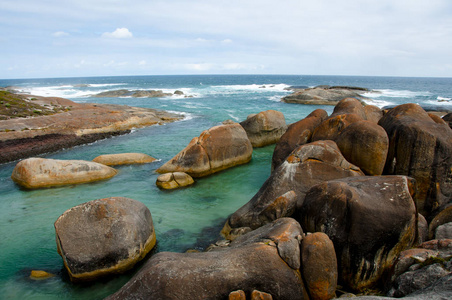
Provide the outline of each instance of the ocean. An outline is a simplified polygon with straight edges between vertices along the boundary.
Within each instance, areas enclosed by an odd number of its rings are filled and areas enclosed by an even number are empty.
[[[192,138],[198,136],[203,131],[228,119],[238,122],[245,120],[248,115],[270,109],[283,112],[287,123],[298,121],[315,109],[322,108],[331,114],[333,107],[281,103],[280,98],[291,93],[286,88],[293,86],[341,85],[363,87],[373,90],[363,95],[369,98],[368,103],[382,107],[410,102],[452,110],[452,78],[412,78],[388,77],[281,75],[189,75],[183,76],[133,76],[0,80],[0,87],[14,86],[24,92],[35,95],[64,97],[77,102],[109,103],[152,108],[175,112],[183,116],[184,120],[168,124],[132,130],[129,134],[115,137],[41,156],[46,158],[91,160],[98,155],[128,152],[142,152],[157,158],[158,162],[142,165],[130,165],[117,167],[119,174],[110,180],[87,184],[35,190],[23,190],[13,183],[10,177],[16,162],[0,165],[0,299],[100,299],[118,290],[132,276],[136,269],[126,274],[91,284],[72,284],[65,273],[62,260],[56,250],[54,223],[63,212],[74,206],[91,200],[114,196],[128,197],[142,202],[151,210],[157,237],[157,245],[154,252],[166,251],[183,252],[189,249],[201,250],[220,237],[219,233],[227,217],[251,199],[270,174],[271,159],[274,146],[255,149],[251,163],[220,172],[205,178],[197,179],[195,184],[187,188],[171,191],[163,191],[156,187],[155,182],[158,175],[155,170],[185,147]],[[140,90],[160,90],[173,93],[178,90],[185,94],[161,98],[94,98],[94,94],[117,89]],[[52,278],[37,281],[29,278],[30,270],[43,270],[56,275]]]

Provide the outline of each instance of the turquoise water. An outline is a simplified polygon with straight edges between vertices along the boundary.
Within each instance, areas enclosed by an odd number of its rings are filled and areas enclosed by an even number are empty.
[[[274,109],[283,112],[288,123],[301,119],[318,107],[283,103],[278,100],[289,92],[283,89],[291,85],[310,86],[323,84],[360,86],[378,90],[380,93],[368,93],[372,103],[380,106],[410,102],[432,105],[441,105],[452,108],[452,78],[396,78],[374,77],[306,76],[229,76],[217,76],[159,76],[0,80],[0,86],[13,85],[33,94],[48,96],[62,96],[77,102],[115,103],[169,110],[179,113],[186,118],[182,121],[164,125],[138,129],[127,135],[116,137],[42,156],[47,158],[91,160],[101,154],[129,152],[143,152],[160,160],[151,164],[122,166],[117,168],[120,174],[109,180],[95,183],[29,191],[20,189],[9,179],[16,162],[0,165],[0,298],[9,299],[100,299],[116,291],[129,279],[133,272],[90,285],[76,285],[69,282],[64,271],[61,257],[57,254],[53,223],[66,210],[81,203],[96,199],[114,196],[129,197],[142,202],[151,210],[158,241],[156,251],[173,251],[182,252],[190,248],[201,249],[219,237],[219,232],[227,216],[244,204],[255,194],[269,175],[273,146],[254,150],[252,161],[248,164],[224,171],[206,178],[198,179],[194,186],[174,191],[161,191],[154,185],[157,177],[155,170],[185,147],[192,138],[199,135],[202,131],[229,119],[241,122],[249,114],[269,109]],[[179,90],[192,97],[144,98],[91,98],[93,94],[107,90],[124,89],[160,89],[170,92]],[[31,270],[44,270],[57,275],[47,280],[35,281],[28,278]],[[320,106],[331,113],[333,108]]]

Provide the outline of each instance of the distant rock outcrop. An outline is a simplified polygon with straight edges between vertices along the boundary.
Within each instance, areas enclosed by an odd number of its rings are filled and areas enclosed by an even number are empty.
[[[118,90],[113,90],[99,93],[93,96],[96,97],[123,97],[146,98],[155,98],[166,97],[174,95],[183,95],[183,92],[178,90],[173,93],[170,93],[164,92],[160,90],[133,90],[122,89]]]
[[[307,104],[320,105],[335,105],[342,99],[351,97],[352,98],[363,99],[367,98],[359,94],[369,91],[368,89],[364,88],[357,87],[337,86],[319,86],[312,88],[300,89],[296,89],[294,93],[290,95],[284,97],[280,100],[287,103]]]

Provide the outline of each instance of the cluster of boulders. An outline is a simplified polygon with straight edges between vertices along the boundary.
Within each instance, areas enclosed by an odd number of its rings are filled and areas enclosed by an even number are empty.
[[[228,120],[217,126],[211,128],[202,132],[199,137],[193,138],[187,146],[170,160],[160,167],[157,171],[158,173],[181,172],[185,173],[195,178],[210,175],[219,171],[249,162],[252,157],[253,148],[260,147],[276,143],[285,132],[287,127],[284,115],[280,112],[272,110],[268,110],[254,115],[250,115],[245,121],[238,123]]]
[[[202,177],[250,161],[253,147],[275,143],[271,175],[252,199],[228,218],[221,232],[224,238],[201,252],[174,253],[162,252],[151,257],[128,283],[108,299],[150,298],[163,299],[331,299],[345,292],[386,294],[391,297],[430,297],[434,295],[451,298],[452,261],[452,130],[442,119],[429,114],[416,104],[403,104],[387,111],[371,106],[365,106],[357,99],[347,98],[339,102],[330,116],[319,108],[304,119],[287,127],[280,114],[273,111],[262,112],[239,124],[229,121],[205,131],[191,141],[187,147],[156,171],[163,173],[156,182],[161,188],[183,186],[183,182],[193,182],[192,177]],[[123,272],[145,256],[156,242],[149,210],[132,199],[111,198],[92,201],[68,210],[55,223],[58,249],[72,280],[91,280],[108,274]],[[84,172],[91,168],[85,165],[77,169]]]
[[[181,272],[181,281],[176,281],[170,288],[175,298],[223,298],[238,289],[250,296],[254,289],[269,294],[276,298],[289,299],[297,298],[330,299],[334,297],[337,284],[344,290],[360,293],[372,291],[387,292],[391,295],[403,295],[396,288],[405,272],[400,272],[399,262],[413,248],[430,239],[442,238],[438,243],[452,245],[446,240],[452,237],[450,220],[452,149],[452,130],[442,119],[428,113],[416,104],[404,104],[385,112],[374,106],[365,106],[355,98],[346,98],[338,102],[330,116],[319,108],[304,119],[289,126],[275,147],[272,163],[272,174],[252,199],[228,218],[222,231],[225,241],[217,243],[205,253],[167,254],[156,255],[125,287],[111,298],[118,299],[130,296],[171,298],[160,283],[168,287],[170,275]],[[228,256],[245,242],[251,243],[258,232],[274,242],[259,241],[262,245],[274,245],[280,257],[289,267],[299,272],[303,284],[296,296],[283,294],[292,292],[289,283],[283,283],[284,268],[280,269],[281,275],[273,284],[286,287],[287,291],[273,290],[271,283],[254,282],[252,287],[240,275],[240,285],[222,273],[226,269],[243,267],[237,258]],[[216,147],[203,141],[213,138],[211,132],[230,126],[241,133],[244,141],[243,128],[253,146],[263,145],[259,135],[272,137],[265,125],[272,124],[256,114],[239,124],[224,124],[205,132],[164,166],[173,166],[169,171],[188,171],[195,177],[207,175],[238,163],[211,168],[211,159],[217,163],[219,157],[230,159],[220,147],[237,150],[234,138],[221,138],[222,144]],[[297,239],[284,238],[284,248],[281,241],[272,239],[271,230],[282,221],[300,224]],[[436,277],[451,276],[450,257],[434,252],[420,270],[438,259],[442,262],[435,266]],[[245,274],[254,268],[252,255],[258,250],[249,251]],[[314,242],[314,246],[302,246],[321,233],[325,239],[324,243]],[[200,269],[193,267],[187,273],[178,266],[190,266],[199,263]],[[234,261],[234,265],[215,264],[227,258]],[[212,278],[224,281],[220,288],[211,282]],[[315,248],[321,244],[334,245],[328,250]],[[199,262],[204,260],[211,261],[208,267]],[[201,166],[207,166],[200,171],[192,171]],[[200,285],[194,291],[191,285]],[[160,268],[173,270],[164,272]]]

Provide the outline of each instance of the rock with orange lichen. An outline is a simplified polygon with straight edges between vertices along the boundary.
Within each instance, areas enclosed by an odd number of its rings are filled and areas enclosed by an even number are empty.
[[[142,203],[132,199],[120,197],[112,197],[87,202],[74,207],[63,213],[54,223],[58,253],[62,256],[65,267],[72,281],[91,281],[108,275],[122,273],[130,269],[138,262],[146,256],[156,243],[156,237],[151,214],[148,208]]]
[[[337,285],[338,276],[336,255],[333,243],[325,233],[317,232],[308,235],[303,238],[301,246],[301,258],[302,266],[301,268],[303,277],[306,283],[306,287],[310,296],[310,300],[326,300],[334,298]]]
[[[187,146],[175,156],[156,171],[160,173],[177,172],[184,172],[193,177],[203,177],[225,169],[251,161],[253,149],[245,131],[238,123],[228,123],[212,127],[202,132],[200,136],[193,138]]]

